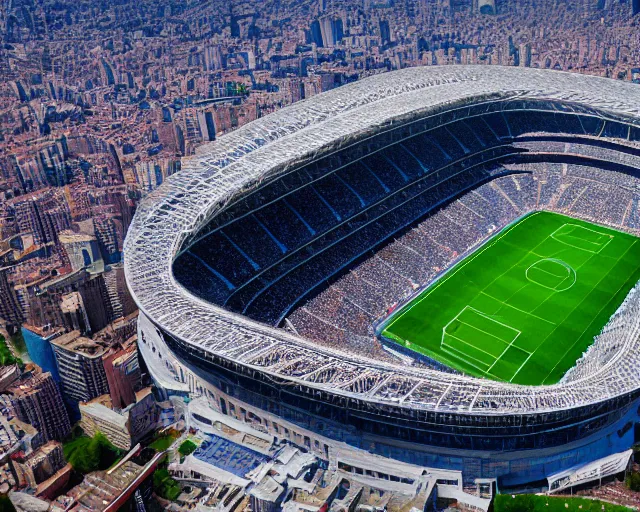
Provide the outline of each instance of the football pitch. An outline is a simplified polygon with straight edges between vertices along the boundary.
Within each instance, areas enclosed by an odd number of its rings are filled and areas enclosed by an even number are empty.
[[[556,383],[592,343],[640,277],[640,239],[631,235],[554,213],[536,212],[507,227],[450,270],[412,301],[395,313],[382,328],[381,335],[469,375],[520,384],[537,385]]]

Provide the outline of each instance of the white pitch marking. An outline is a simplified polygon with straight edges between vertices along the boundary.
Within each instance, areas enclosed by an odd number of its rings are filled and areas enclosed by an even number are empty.
[[[605,233],[604,233],[572,223],[565,223],[554,231],[549,237],[554,239],[564,244],[578,249],[597,254],[601,252],[610,242],[615,236]],[[571,235],[571,231],[563,237],[568,238],[573,238],[600,247],[596,250],[590,250],[570,243],[557,237],[556,234],[566,226],[570,226],[581,230],[590,231],[604,237],[609,237],[605,244],[599,244],[596,242],[592,242],[583,238]]]

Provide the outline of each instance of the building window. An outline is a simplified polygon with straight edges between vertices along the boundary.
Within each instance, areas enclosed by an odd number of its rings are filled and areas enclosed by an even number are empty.
[[[211,426],[212,424],[211,420],[195,413],[193,413],[192,416],[195,420],[204,424]]]

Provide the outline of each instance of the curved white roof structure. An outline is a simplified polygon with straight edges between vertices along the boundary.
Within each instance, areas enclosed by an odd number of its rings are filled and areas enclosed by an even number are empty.
[[[295,104],[245,126],[211,144],[201,147],[196,156],[183,160],[183,170],[142,201],[125,242],[125,268],[130,289],[141,310],[160,328],[183,344],[195,346],[221,357],[272,376],[279,381],[290,381],[335,394],[398,407],[481,415],[525,414],[586,406],[640,390],[640,295],[634,290],[588,353],[561,383],[552,386],[526,387],[380,362],[319,346],[285,332],[232,313],[197,298],[180,285],[172,274],[172,263],[188,237],[196,234],[232,197],[255,186],[267,178],[309,162],[365,137],[444,108],[475,103],[489,99],[530,98],[581,104],[640,125],[640,86],[600,78],[558,72],[516,68],[455,66],[416,68],[375,76]]]

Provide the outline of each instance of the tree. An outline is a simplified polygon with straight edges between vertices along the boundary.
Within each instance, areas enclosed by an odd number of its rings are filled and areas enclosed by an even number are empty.
[[[94,471],[106,469],[113,465],[120,455],[120,450],[113,446],[107,438],[101,433],[97,432],[93,438],[85,437],[79,437],[64,445],[64,452],[65,458],[75,470],[82,474],[86,474]]]
[[[180,495],[181,491],[179,483],[171,477],[167,469],[162,468],[155,471],[153,475],[153,482],[154,492],[159,496],[168,500],[173,501]]]
[[[640,472],[634,472],[628,477],[627,481],[627,485],[629,489],[636,492],[640,492]]]
[[[14,506],[7,495],[0,495],[0,512],[16,512],[16,510]]]
[[[178,450],[181,455],[183,456],[187,456],[192,453],[197,449],[197,445],[191,441],[189,440],[185,440],[180,446]]]
[[[1,334],[0,336],[0,366],[7,366],[12,365],[17,363],[22,367],[22,361],[18,358],[14,356],[9,348],[5,339]]]

